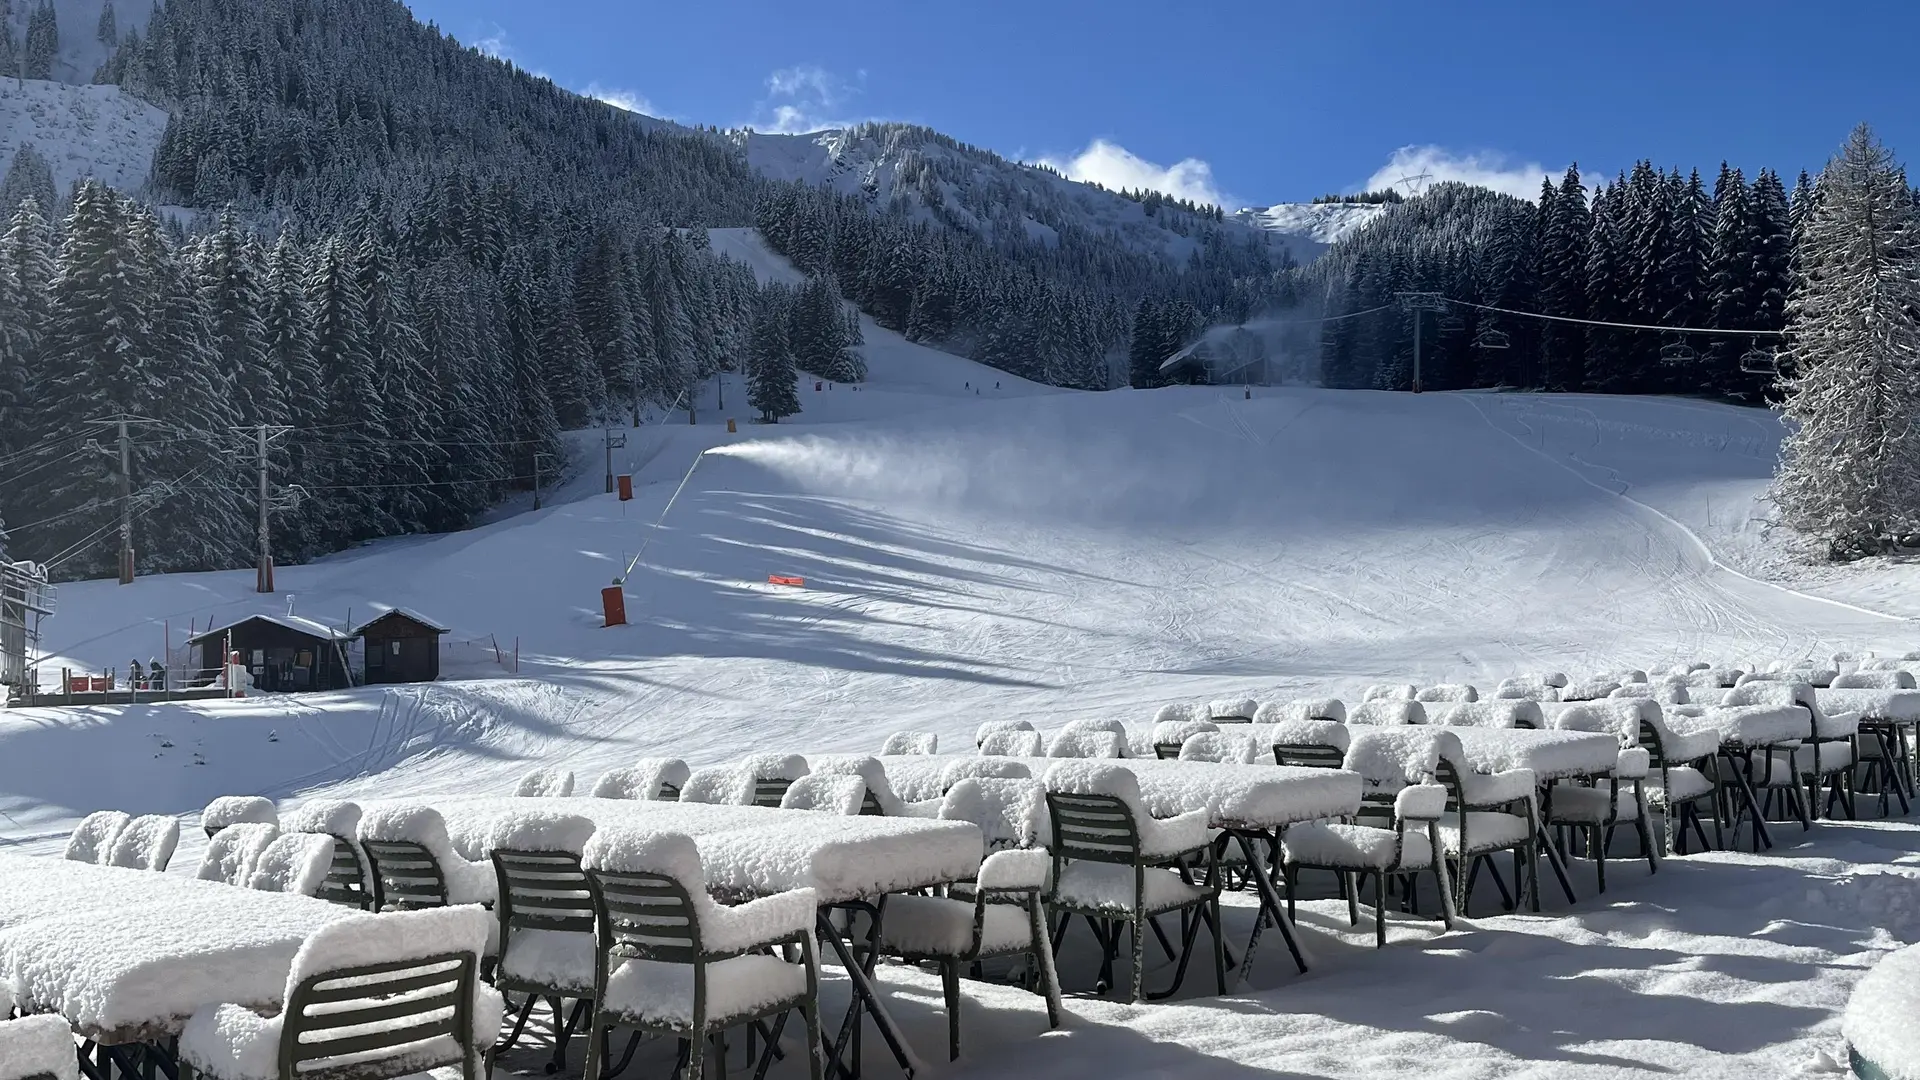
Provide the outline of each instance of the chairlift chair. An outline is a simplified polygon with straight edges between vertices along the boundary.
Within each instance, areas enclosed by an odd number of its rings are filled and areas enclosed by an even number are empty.
[[[1670,364],[1683,364],[1692,362],[1698,359],[1699,353],[1679,337],[1675,337],[1662,346],[1660,354],[1663,361]]]
[[[1485,350],[1495,350],[1506,349],[1510,347],[1510,340],[1506,332],[1496,329],[1483,329],[1477,336],[1474,342],[1474,347]]]
[[[1777,354],[1754,346],[1741,355],[1739,365],[1742,372],[1761,375],[1776,376],[1780,374],[1779,364]]]

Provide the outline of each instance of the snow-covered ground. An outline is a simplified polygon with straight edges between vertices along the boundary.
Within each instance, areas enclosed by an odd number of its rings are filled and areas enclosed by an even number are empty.
[[[50,163],[58,192],[63,196],[72,184],[83,177],[94,177],[124,191],[133,191],[145,184],[167,121],[167,113],[122,91],[118,86],[72,84],[48,81],[0,79],[0,176],[4,174],[21,145],[31,145]]]
[[[1297,244],[1306,246],[1311,253],[1299,260],[1305,262],[1322,250],[1379,217],[1387,208],[1381,204],[1335,203],[1285,203],[1264,207],[1248,207],[1235,212],[1233,219],[1252,226],[1293,238]]]
[[[535,765],[564,765],[584,779],[648,753],[709,762],[765,750],[873,749],[893,729],[935,730],[952,746],[988,717],[1148,719],[1163,701],[1353,693],[1376,680],[1491,683],[1518,671],[1652,667],[1697,657],[1743,662],[1915,647],[1915,601],[1900,567],[1812,572],[1788,563],[1757,521],[1779,430],[1768,414],[1685,401],[1523,395],[1207,389],[1072,394],[1034,386],[868,326],[869,385],[802,390],[803,414],[777,427],[723,425],[737,405],[634,430],[614,466],[637,477],[632,503],[602,494],[599,432],[577,433],[581,468],[546,505],[456,535],[394,539],[279,572],[283,596],[256,597],[249,571],[63,585],[45,644],[74,665],[117,666],[252,611],[286,611],[344,626],[387,604],[415,608],[453,627],[445,682],[298,697],[0,714],[0,833],[25,850],[50,851],[84,812],[103,806],[191,815],[212,796],[503,792]],[[1623,859],[1605,896],[1538,915],[1484,918],[1452,936],[1401,918],[1384,953],[1344,928],[1344,904],[1319,900],[1304,915],[1316,971],[1296,979],[1270,942],[1250,992],[1150,1008],[1075,1000],[1066,1029],[1048,1037],[1031,997],[969,984],[968,1059],[954,1075],[1226,1076],[1257,1069],[1295,1075],[1372,1076],[1412,1068],[1447,1076],[1790,1076],[1837,1052],[1837,1008],[1876,954],[1920,935],[1920,831],[1899,823],[1783,830],[1775,853],[1674,859],[1655,876]],[[942,1046],[936,989],[916,974],[889,971],[885,979],[923,1048]],[[714,247],[766,274],[792,273],[749,232],[716,231]],[[652,538],[625,587],[630,626],[602,629],[598,594]],[[651,528],[697,458],[699,463],[657,533]],[[803,576],[804,589],[769,586],[768,574]],[[176,865],[198,858],[192,829]]]

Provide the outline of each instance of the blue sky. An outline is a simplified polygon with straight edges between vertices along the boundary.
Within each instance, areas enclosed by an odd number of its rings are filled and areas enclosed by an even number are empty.
[[[754,0],[659,3],[594,0],[409,0],[418,16],[573,89],[685,122],[794,131],[864,119],[909,120],[1022,160],[1044,160],[1110,186],[1149,186],[1237,206],[1304,199],[1424,172],[1532,194],[1543,168],[1558,174],[1570,160],[1610,175],[1642,157],[1711,174],[1723,158],[1752,172],[1816,170],[1861,119],[1920,171],[1920,78],[1909,57],[1920,32],[1920,2],[1886,0],[1833,3],[1715,0],[1575,2],[1486,0],[1149,4],[1126,0],[975,0],[954,4]]]

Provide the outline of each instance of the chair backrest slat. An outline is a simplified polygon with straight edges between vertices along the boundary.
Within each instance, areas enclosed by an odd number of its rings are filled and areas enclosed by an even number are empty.
[[[333,835],[334,849],[328,872],[316,895],[320,899],[350,907],[366,908],[370,900],[364,870],[355,848],[355,841],[343,836]]]
[[[1048,792],[1046,796],[1053,837],[1051,848],[1056,857],[1131,864],[1138,860],[1139,838],[1137,825],[1127,804],[1117,796]]]
[[[667,874],[595,870],[586,872],[599,916],[598,929],[601,952],[617,950],[619,955],[660,962],[690,964],[702,959],[701,937],[694,901],[680,882]]]
[[[1295,767],[1340,769],[1345,760],[1345,751],[1334,746],[1305,744],[1275,744],[1272,748],[1277,765]]]
[[[301,981],[289,996],[279,1054],[281,1075],[306,1080],[357,1080],[458,1064],[469,1071],[474,1063],[472,1006],[478,957],[471,953],[452,953],[319,972]]]
[[[495,850],[491,854],[498,884],[497,910],[502,924],[503,942],[516,929],[536,929],[591,933],[595,926],[595,911],[591,889],[578,854],[570,852]]]
[[[444,873],[434,855],[423,845],[409,841],[381,840],[362,840],[362,847],[370,862],[375,886],[376,910],[412,910],[444,906],[448,903]]]

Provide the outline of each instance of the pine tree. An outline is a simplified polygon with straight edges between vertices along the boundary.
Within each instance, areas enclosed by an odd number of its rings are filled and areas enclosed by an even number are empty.
[[[344,238],[337,238],[315,252],[305,288],[311,317],[313,358],[320,377],[321,420],[328,438],[308,441],[307,474],[315,485],[315,506],[309,517],[322,550],[400,531],[400,525],[384,514],[377,485],[382,477],[369,471],[363,457],[378,457],[388,441],[387,408],[367,345],[366,311],[353,271],[353,258]]]
[[[275,445],[279,448],[270,458],[274,488],[283,492],[295,483],[308,484],[326,459],[316,445],[325,413],[320,373],[313,354],[312,328],[305,290],[304,257],[290,235],[281,234],[270,254],[263,289],[262,325],[268,365],[273,379],[272,397],[282,421],[295,429]],[[279,561],[298,562],[325,550],[315,529],[313,499],[305,499],[271,518],[273,551]]]
[[[0,240],[0,356],[6,357],[7,370],[0,378],[0,395],[8,399],[0,407],[0,445],[24,446],[46,432],[44,410],[28,407],[37,397],[35,381],[42,370],[41,353],[49,321],[50,288],[56,271],[52,232],[36,201],[24,200],[13,213]]]
[[[1920,326],[1920,220],[1902,169],[1863,123],[1821,174],[1818,200],[1804,218],[1798,284],[1788,306],[1789,343],[1795,374],[1786,384],[1785,415],[1794,425],[1786,438],[1771,497],[1791,526],[1826,542],[1832,558],[1851,558],[1885,551],[1914,531],[1920,512]]]
[[[1779,330],[1784,328],[1787,297],[1792,290],[1794,250],[1793,230],[1787,197],[1778,174],[1769,169],[1762,169],[1753,184],[1748,201],[1753,233],[1752,292],[1754,301],[1753,326],[1758,329]],[[1746,375],[1757,392],[1771,390],[1768,386],[1758,384],[1769,377]],[[1762,352],[1776,352],[1771,341],[1757,345]]]
[[[1543,313],[1572,318],[1587,317],[1587,245],[1592,227],[1585,191],[1577,165],[1570,166],[1553,198],[1543,238],[1540,262],[1540,295]],[[1553,323],[1544,332],[1543,353],[1548,374],[1544,381],[1547,389],[1577,389],[1585,366],[1585,335],[1578,324]]]
[[[41,0],[30,15],[25,40],[21,66],[22,77],[29,79],[51,79],[53,62],[58,51],[58,33],[57,18],[51,0]]]
[[[111,49],[119,44],[118,32],[113,0],[105,0],[96,28],[96,39]]]
[[[1755,329],[1759,304],[1754,291],[1758,283],[1754,274],[1758,243],[1755,214],[1743,175],[1724,164],[1715,188],[1715,219],[1706,271],[1709,304],[1708,325],[1720,329]],[[1740,357],[1752,340],[1718,335],[1708,345],[1700,381],[1692,388],[1707,393],[1723,393],[1742,396],[1765,387],[1749,386],[1740,368]]]
[[[20,66],[20,47],[14,33],[12,13],[12,0],[0,0],[0,78],[21,78]],[[0,211],[10,210],[13,204],[0,202]]]
[[[37,202],[43,215],[50,219],[58,213],[59,197],[50,165],[32,144],[21,144],[0,183],[0,213],[10,214],[25,200],[31,198]]]
[[[782,315],[774,305],[766,305],[754,322],[749,353],[747,398],[749,406],[758,410],[762,421],[776,423],[781,419],[801,412],[796,387],[797,373],[787,341]]]
[[[214,364],[231,379],[237,422],[244,425],[281,424],[285,412],[277,375],[269,358],[267,332],[263,317],[266,310],[263,257],[258,241],[240,227],[231,206],[221,214],[214,232],[200,245],[197,274],[210,323]]]

